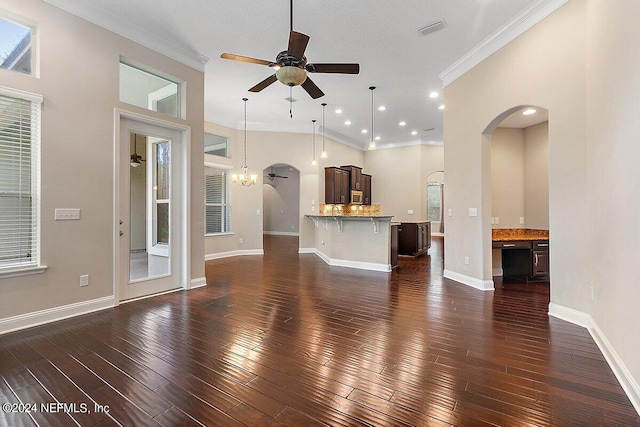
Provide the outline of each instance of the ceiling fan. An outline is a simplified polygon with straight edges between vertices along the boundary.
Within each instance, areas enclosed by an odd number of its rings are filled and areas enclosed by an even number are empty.
[[[131,154],[130,165],[133,167],[139,167],[145,160],[141,158],[143,157],[142,156],[137,154],[137,135],[134,135],[134,152],[135,153]]]
[[[274,62],[227,53],[222,53],[221,58],[267,66],[275,69],[275,73],[248,90],[252,92],[260,92],[277,80],[290,87],[301,85],[304,90],[314,99],[325,96],[321,89],[308,77],[307,73],[326,73],[359,74],[359,63],[308,63],[304,53],[309,41],[309,36],[293,30],[293,0],[290,0],[290,30],[288,48],[278,54]]]
[[[274,170],[272,166],[271,168],[271,172],[266,175],[267,178],[272,181],[277,178],[289,178],[286,176],[279,175],[275,173],[274,174]]]

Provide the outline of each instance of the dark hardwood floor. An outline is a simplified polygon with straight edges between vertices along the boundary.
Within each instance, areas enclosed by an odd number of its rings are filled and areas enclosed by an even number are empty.
[[[206,263],[207,287],[187,292],[178,292],[121,305],[117,308],[0,336],[0,403],[9,402],[0,413],[0,426],[43,425],[121,426],[182,425],[229,426],[483,426],[561,426],[640,425],[640,420],[587,330],[547,316],[548,292],[528,292],[526,287],[502,284],[493,292],[481,292],[443,278],[443,240],[436,237],[428,256],[400,259],[400,266],[390,274],[329,267],[314,255],[298,255],[296,238],[271,236],[265,239],[265,255],[214,260]],[[26,409],[18,404],[37,404],[37,412],[12,414],[7,409]],[[96,412],[94,404],[110,409]],[[41,409],[58,409],[57,413],[45,413]]]

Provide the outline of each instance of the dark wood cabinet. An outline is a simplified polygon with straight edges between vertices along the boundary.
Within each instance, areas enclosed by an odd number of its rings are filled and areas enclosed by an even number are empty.
[[[534,241],[533,246],[532,257],[533,255],[532,264],[532,269],[531,276],[536,277],[545,276],[549,274],[549,245],[548,241]]]
[[[494,241],[492,245],[493,249],[503,249],[501,251],[503,276],[508,277],[524,278],[526,280],[534,279],[547,276],[549,273],[549,240],[538,240],[536,241],[524,240],[522,241]]]
[[[371,175],[366,174],[362,174],[363,200],[363,205],[372,205],[371,187],[371,183],[372,179]]]
[[[399,228],[400,228],[399,224],[391,224],[391,254],[390,258],[391,268],[397,267],[398,263],[398,242],[399,236],[398,238]]]
[[[363,190],[362,179],[362,168],[356,166],[349,165],[339,167],[349,173],[349,180],[350,190],[361,191]]]
[[[336,167],[325,167],[325,204],[348,204],[350,201],[350,191],[349,172],[343,169]]]
[[[424,222],[403,222],[400,226],[398,236],[398,253],[404,255],[417,256],[427,252],[431,245],[431,226],[430,222],[426,221]]]

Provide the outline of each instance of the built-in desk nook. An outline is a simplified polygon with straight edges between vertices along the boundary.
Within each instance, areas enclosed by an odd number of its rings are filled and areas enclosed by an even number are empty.
[[[547,279],[549,274],[549,234],[548,230],[527,229],[492,229],[492,249],[500,251],[501,263],[501,272],[503,276],[523,279],[528,280]],[[495,272],[494,275],[500,275]]]

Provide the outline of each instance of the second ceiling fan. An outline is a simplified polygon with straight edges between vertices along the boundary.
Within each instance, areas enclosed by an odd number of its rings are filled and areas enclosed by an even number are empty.
[[[278,54],[274,62],[228,53],[223,53],[220,58],[268,66],[274,68],[276,72],[248,90],[252,92],[260,92],[274,82],[278,81],[290,87],[299,85],[314,99],[324,96],[324,92],[308,77],[307,73],[326,73],[359,74],[359,64],[355,63],[307,63],[307,58],[303,55],[309,41],[309,36],[293,30],[293,0],[290,0],[290,30],[288,48]]]

